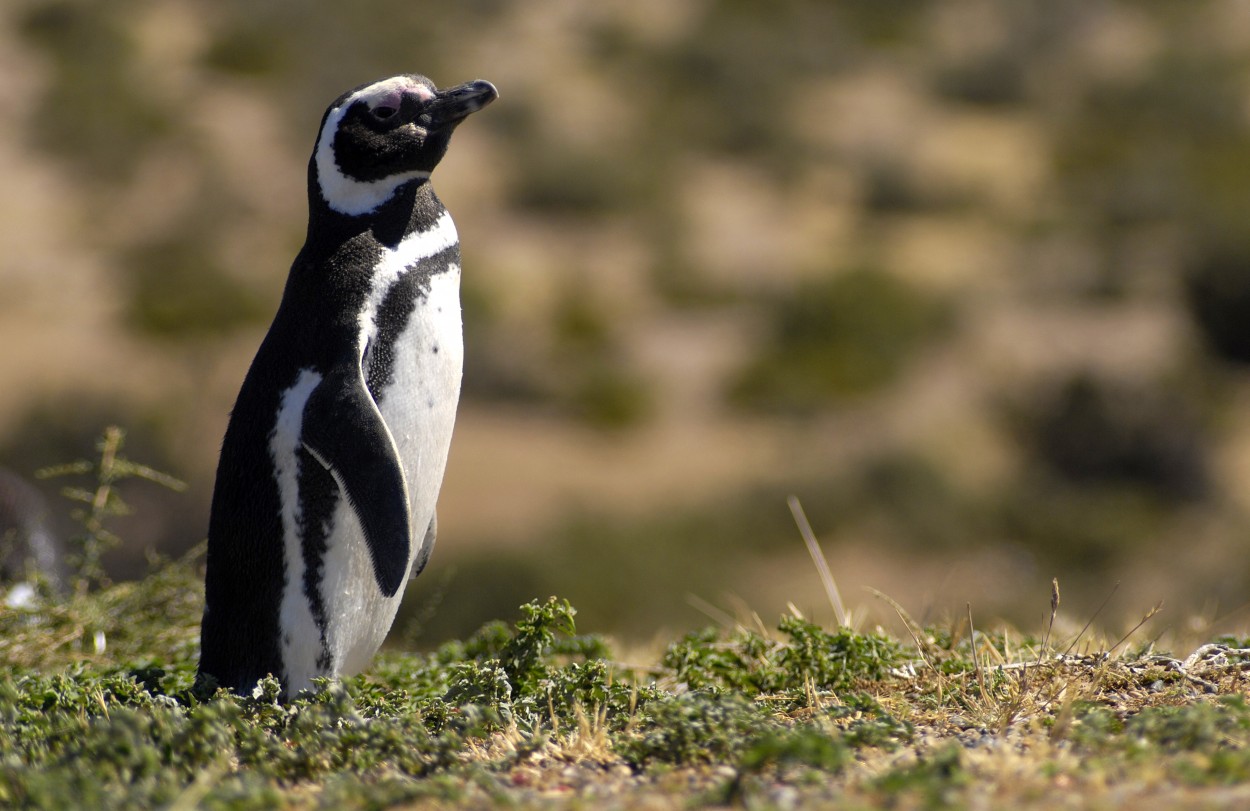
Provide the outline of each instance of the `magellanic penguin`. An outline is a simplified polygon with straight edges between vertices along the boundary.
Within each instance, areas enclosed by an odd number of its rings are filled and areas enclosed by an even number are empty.
[[[450,445],[462,374],[463,348],[459,298],[460,260],[458,236],[450,216],[431,188],[430,179],[460,121],[497,98],[496,87],[482,80],[442,90],[420,75],[400,75],[356,88],[334,101],[324,114],[308,169],[309,219],[305,244],[293,262],[277,314],[242,384],[223,442],[210,512],[204,616],[201,631],[200,681],[247,693],[270,673],[281,681],[286,698],[312,685],[312,678],[350,675],[366,667],[392,625],[407,580],[422,571],[435,538],[435,509]]]

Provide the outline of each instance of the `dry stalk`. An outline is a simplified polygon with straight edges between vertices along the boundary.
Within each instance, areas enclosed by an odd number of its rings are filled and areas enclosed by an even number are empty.
[[[969,632],[970,649],[972,656],[975,670],[982,699],[988,703],[990,699],[987,690],[983,671],[977,649],[977,642],[970,603],[966,603]]]
[[[787,503],[798,528],[816,567],[838,623],[843,628],[849,627],[849,620],[836,583],[823,553],[797,496],[792,495],[787,498]]]

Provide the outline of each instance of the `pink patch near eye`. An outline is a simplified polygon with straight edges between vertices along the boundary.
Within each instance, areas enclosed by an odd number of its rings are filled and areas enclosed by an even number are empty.
[[[392,113],[400,109],[403,95],[401,91],[397,90],[392,90],[376,100],[375,100],[370,109],[376,112],[391,111]]]

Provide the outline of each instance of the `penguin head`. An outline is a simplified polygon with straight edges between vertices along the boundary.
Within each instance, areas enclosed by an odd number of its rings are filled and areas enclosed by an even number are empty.
[[[367,214],[392,197],[396,190],[406,182],[426,180],[447,150],[452,131],[465,117],[492,102],[499,94],[491,83],[479,80],[439,91],[425,76],[405,74],[364,85],[344,94],[331,104],[323,118],[312,160],[317,188],[326,205],[338,212],[354,216]]]

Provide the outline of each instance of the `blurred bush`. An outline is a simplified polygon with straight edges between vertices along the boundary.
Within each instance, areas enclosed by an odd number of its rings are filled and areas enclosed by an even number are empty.
[[[1220,359],[1239,364],[1250,363],[1250,247],[1213,246],[1191,263],[1184,277],[1187,309],[1209,349]]]
[[[41,96],[38,115],[33,119],[35,143],[71,164],[79,178],[117,182],[125,178],[153,144],[176,128],[177,113],[164,109],[142,83],[135,81],[134,66],[138,46],[126,24],[125,11],[135,4],[126,0],[106,5],[83,0],[62,0],[35,6],[21,18],[20,31],[49,57],[50,81]]]
[[[562,285],[550,314],[548,336],[518,334],[518,330],[501,324],[491,295],[473,282],[466,282],[464,293],[466,352],[465,394],[478,399],[542,409],[610,431],[638,425],[651,414],[653,393],[649,381],[634,368],[626,352],[626,335],[606,304],[597,300],[594,289],[582,279]]]
[[[126,262],[130,292],[126,316],[129,326],[141,333],[160,338],[186,340],[225,333],[244,325],[265,323],[277,309],[275,304],[264,300],[221,269],[214,260],[214,246],[205,242],[205,234],[172,234],[152,242],[138,245],[129,251]]]
[[[1209,467],[1204,434],[1191,404],[1166,388],[1113,382],[1085,372],[1068,379],[1042,397],[1020,426],[1023,444],[1049,474],[1075,485],[1105,484],[1137,486],[1169,502],[1195,500],[1209,492]]]
[[[940,338],[951,324],[950,309],[887,272],[864,268],[800,283],[793,289],[765,301],[769,330],[757,356],[747,362],[729,388],[730,401],[744,408],[768,412],[803,413],[837,403],[840,399],[872,393],[897,380],[917,354]]]
[[[202,57],[202,62],[207,68],[227,75],[257,78],[277,75],[289,70],[291,59],[289,52],[291,44],[287,38],[274,38],[271,26],[253,16],[233,18],[213,35]]]

